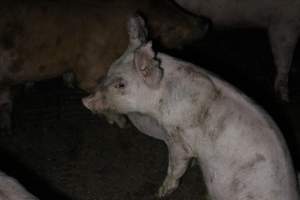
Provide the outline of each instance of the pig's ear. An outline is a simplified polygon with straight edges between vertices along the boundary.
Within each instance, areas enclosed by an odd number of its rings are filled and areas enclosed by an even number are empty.
[[[152,88],[156,88],[158,87],[163,76],[163,70],[160,66],[160,61],[155,58],[155,54],[152,48],[152,43],[151,41],[149,42],[138,49],[136,50],[134,58],[134,65],[138,73],[143,79],[146,84],[147,85]]]
[[[140,15],[136,14],[129,18],[127,26],[128,30],[129,38],[129,47],[134,48],[136,48],[140,46],[146,42],[148,34],[148,32],[145,21],[144,20]]]

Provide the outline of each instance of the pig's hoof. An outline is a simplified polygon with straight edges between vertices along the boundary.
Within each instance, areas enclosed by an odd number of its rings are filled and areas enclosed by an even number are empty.
[[[160,198],[166,197],[167,196],[173,192],[178,186],[178,181],[177,181],[173,178],[171,178],[167,177],[164,182],[162,186],[159,188],[158,195],[156,195]]]
[[[281,101],[285,102],[289,102],[289,97],[288,86],[287,81],[279,80],[277,81],[276,81],[275,85],[275,89],[276,93],[280,99]]]
[[[282,91],[280,92],[280,96],[282,100],[282,101],[287,102],[291,101],[289,100],[289,96],[288,91]]]
[[[278,92],[277,93],[277,94],[279,97],[281,101],[288,103],[290,100],[289,101],[289,96],[288,91],[284,88],[279,88]]]

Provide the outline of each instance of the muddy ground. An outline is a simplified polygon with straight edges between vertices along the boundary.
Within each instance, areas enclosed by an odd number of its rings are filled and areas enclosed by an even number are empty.
[[[41,199],[50,200],[145,200],[156,199],[154,195],[165,177],[167,166],[167,150],[163,142],[151,138],[140,133],[132,126],[126,129],[121,129],[114,125],[110,125],[101,117],[92,114],[81,105],[80,98],[86,94],[77,89],[67,88],[60,78],[36,83],[32,88],[19,92],[16,96],[13,116],[14,120],[14,134],[9,136],[0,136],[1,169],[19,180],[31,192]],[[272,91],[271,85],[274,72],[271,55],[266,35],[256,32],[241,31],[231,32],[224,32],[213,32],[202,40],[177,52],[168,51],[175,55],[190,60],[214,72],[235,85],[262,105],[274,118],[282,130],[287,140],[295,161],[299,160],[298,140],[300,128],[299,117],[300,111],[299,62],[297,58],[300,54],[296,52],[294,67],[291,72],[291,104],[282,104],[277,102]],[[179,189],[166,199],[183,200],[207,199],[199,168],[195,166],[189,169],[182,179]]]

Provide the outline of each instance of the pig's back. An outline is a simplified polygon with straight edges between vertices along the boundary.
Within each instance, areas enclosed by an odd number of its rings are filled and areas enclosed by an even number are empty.
[[[240,137],[239,145],[243,146],[246,149],[240,151],[244,154],[235,153],[243,158],[250,159],[251,157],[251,152],[260,152],[265,155],[268,161],[265,169],[257,172],[252,184],[256,186],[256,181],[263,177],[262,179],[266,181],[270,180],[268,187],[264,185],[263,186],[266,191],[270,191],[270,195],[273,188],[277,188],[280,192],[273,198],[280,199],[298,200],[299,198],[298,189],[292,162],[285,140],[279,128],[268,114],[259,106],[237,89],[226,82],[212,75],[210,76],[217,88],[221,90],[224,96],[242,109],[239,111],[243,116],[240,123],[248,125],[249,131],[248,136],[244,137]],[[248,122],[252,123],[252,126],[246,123]],[[272,174],[277,175],[274,179]],[[242,121],[246,118],[246,122]],[[236,142],[230,142],[233,144]],[[232,154],[235,155],[234,151]]]
[[[286,22],[291,21],[295,22],[299,20],[299,14],[300,2],[296,0],[230,0],[211,0],[207,1],[201,0],[176,0],[177,3],[184,8],[198,15],[208,17],[212,21],[214,25],[219,26],[226,26],[230,25],[239,26],[244,26],[267,27],[273,23],[282,22],[286,19]]]
[[[261,172],[262,174],[257,173],[257,178],[266,176],[265,181],[269,178],[265,173],[272,173],[271,171],[276,167],[281,170],[276,172],[278,177],[284,177],[279,184],[279,182],[269,183],[275,186],[269,185],[270,188],[275,187],[283,187],[287,187],[282,189],[282,193],[278,194],[276,198],[281,199],[288,199],[295,200],[299,199],[295,174],[287,145],[286,146],[285,140],[279,128],[269,115],[259,106],[252,100],[232,85],[212,74],[204,70],[201,73],[206,73],[216,86],[229,101],[233,102],[232,105],[238,105],[237,108],[240,109],[241,114],[244,115],[244,119],[252,121],[253,125],[259,122],[259,126],[250,127],[249,137],[241,138],[240,145],[246,148],[249,141],[257,141],[253,138],[261,138],[258,140],[262,143],[251,143],[252,147],[249,148],[254,151],[261,152],[266,155],[268,159],[272,160],[265,172]],[[251,158],[251,152],[244,152],[241,158],[247,158],[247,157]],[[243,120],[239,123],[244,123]]]

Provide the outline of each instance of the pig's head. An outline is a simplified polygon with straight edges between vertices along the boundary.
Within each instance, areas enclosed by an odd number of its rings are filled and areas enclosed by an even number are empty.
[[[130,18],[128,22],[129,46],[122,56],[116,61],[111,66],[106,77],[100,82],[94,94],[83,99],[83,104],[89,109],[94,112],[112,111],[125,114],[128,113],[142,111],[142,109],[150,109],[153,103],[155,98],[159,92],[160,84],[163,77],[163,70],[160,66],[160,61],[156,59],[155,54],[152,48],[152,43],[147,41],[147,29],[144,21],[141,17],[136,15]]]

